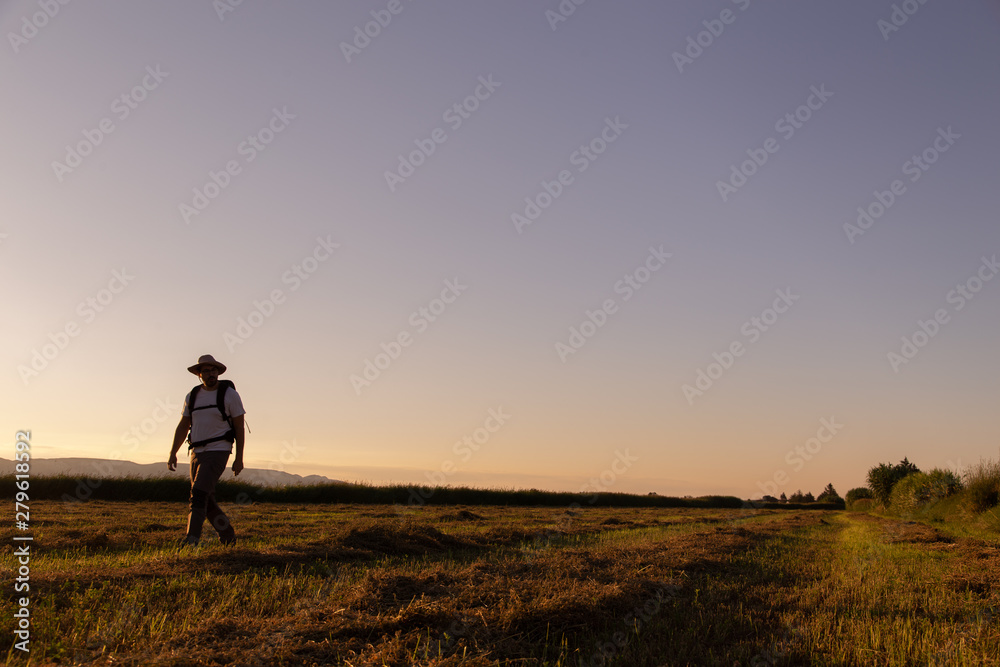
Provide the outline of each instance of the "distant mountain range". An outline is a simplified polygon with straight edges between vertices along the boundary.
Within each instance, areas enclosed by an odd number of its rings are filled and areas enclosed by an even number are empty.
[[[166,476],[188,478],[190,474],[190,465],[179,461],[176,472],[169,471],[165,462],[149,464],[140,464],[129,461],[88,458],[65,458],[43,459],[34,458],[30,462],[30,475],[35,476],[46,476],[65,475],[82,478],[125,477],[129,476],[145,478]],[[254,485],[273,486],[327,484],[343,482],[318,475],[303,476],[282,471],[264,469],[244,468],[237,479]],[[14,461],[0,458],[0,475],[14,475]],[[222,475],[222,480],[232,480],[231,459],[227,471]]]

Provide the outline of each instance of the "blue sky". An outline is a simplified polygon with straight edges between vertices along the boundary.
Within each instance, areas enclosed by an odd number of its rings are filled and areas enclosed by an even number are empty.
[[[183,369],[208,352],[227,363],[249,413],[248,465],[376,481],[421,481],[449,466],[446,482],[576,489],[600,478],[627,448],[630,465],[604,477],[607,490],[755,494],[781,470],[790,477],[780,491],[860,486],[870,465],[907,456],[922,467],[959,467],[996,454],[998,292],[990,261],[1000,250],[995,201],[1000,6],[994,2],[940,3],[587,2],[553,25],[560,2],[245,2],[226,12],[219,3],[67,3],[9,2],[0,11],[5,41],[0,255],[10,319],[4,330],[3,424],[8,433],[31,427],[36,455],[165,460],[177,415],[162,420],[157,401],[179,402],[196,379]],[[473,453],[458,445],[501,408],[511,416]],[[808,459],[793,452],[817,436],[825,418],[844,425]],[[886,209],[861,235],[844,229],[875,203]],[[515,225],[512,214],[526,215],[527,200],[547,204],[529,225]],[[913,337],[924,343],[906,363],[891,361]],[[423,147],[402,182],[387,176]],[[87,153],[70,171],[67,152]],[[374,37],[348,47],[366,27]]]

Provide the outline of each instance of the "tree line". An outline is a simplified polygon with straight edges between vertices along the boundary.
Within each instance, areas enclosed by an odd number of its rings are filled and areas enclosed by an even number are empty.
[[[847,492],[845,499],[849,508],[864,509],[876,504],[887,510],[902,514],[911,514],[938,501],[957,496],[961,506],[971,514],[978,514],[992,509],[1000,504],[1000,461],[983,460],[959,474],[951,470],[935,468],[925,472],[905,457],[898,464],[880,463],[870,468],[867,474],[867,486],[852,489]]]
[[[814,502],[827,503],[844,503],[844,501],[834,487],[832,483],[828,483],[821,493],[816,497],[810,492],[803,493],[800,489],[790,495],[786,495],[783,491],[778,498],[771,495],[765,495],[761,498],[766,502],[777,503],[810,503]]]

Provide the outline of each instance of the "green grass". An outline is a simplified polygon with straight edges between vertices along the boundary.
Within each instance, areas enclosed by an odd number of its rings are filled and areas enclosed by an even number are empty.
[[[32,501],[34,548],[31,564],[32,664],[219,665],[229,664],[458,665],[857,665],[1000,664],[999,540],[985,532],[957,537],[938,522],[917,523],[853,512],[668,508],[567,508],[506,506],[422,507],[400,515],[393,506],[283,503],[229,506],[241,543],[234,549],[223,548],[213,537],[196,549],[177,549],[185,514],[183,502],[139,503]],[[12,647],[12,598],[0,599],[0,635],[8,665],[26,662]],[[4,569],[15,565],[8,549],[0,559]],[[0,530],[9,544],[12,528]]]
[[[969,577],[969,567],[979,559],[982,545],[969,541],[961,543],[926,526],[857,515],[841,516],[838,531],[813,537],[826,543],[815,566],[829,575],[816,579],[816,584],[803,592],[806,603],[811,602],[815,610],[808,623],[802,623],[810,650],[825,657],[816,664],[955,665],[997,664],[1000,653],[1000,629],[990,620],[999,608],[996,596]],[[996,579],[1000,558],[979,563],[988,579]]]

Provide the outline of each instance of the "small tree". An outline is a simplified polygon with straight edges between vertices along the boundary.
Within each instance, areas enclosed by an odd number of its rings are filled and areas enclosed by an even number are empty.
[[[820,502],[835,502],[841,500],[839,495],[831,483],[828,483],[817,499]]]
[[[868,485],[876,499],[884,505],[888,505],[892,489],[896,481],[894,478],[893,466],[889,464],[881,463],[879,465],[872,468],[868,471],[867,479]]]
[[[811,492],[807,492],[803,497],[803,502],[815,502],[815,498]]]
[[[800,489],[790,495],[789,497],[789,501],[795,503],[800,503],[804,501],[804,496]]]
[[[900,480],[910,474],[914,473],[921,472],[917,466],[909,462],[905,456],[902,461],[894,467]]]
[[[788,500],[785,493],[783,492],[782,492],[779,499],[781,503],[786,503],[789,501]]]

